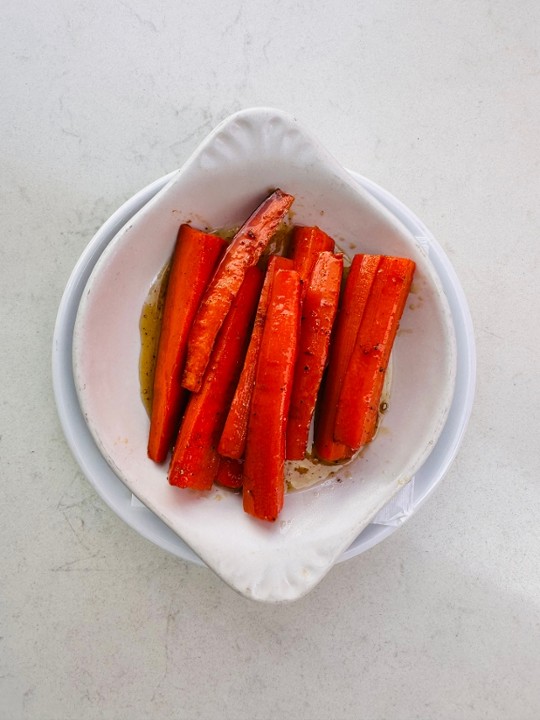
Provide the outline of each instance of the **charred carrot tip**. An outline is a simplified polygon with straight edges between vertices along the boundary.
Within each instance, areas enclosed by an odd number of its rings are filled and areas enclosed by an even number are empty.
[[[248,267],[256,264],[291,206],[294,198],[278,189],[262,202],[240,229],[227,248],[204,296],[196,316],[189,336],[187,358],[182,381],[182,385],[187,389],[195,392],[199,391],[214,343],[235,296],[238,292]]]

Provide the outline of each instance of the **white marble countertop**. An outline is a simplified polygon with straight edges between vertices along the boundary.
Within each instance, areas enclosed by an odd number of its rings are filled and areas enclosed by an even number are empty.
[[[10,720],[59,720],[171,718],[269,719],[281,716],[308,720],[531,719],[540,718],[540,511],[538,281],[540,67],[538,53],[540,6],[535,0],[454,2],[343,1],[330,5],[277,2],[88,2],[9,0],[3,4],[0,28],[2,162],[0,371],[3,378],[0,441],[1,461],[0,717]],[[108,509],[86,481],[66,445],[55,410],[50,369],[52,331],[60,298],[73,266],[98,226],[136,190],[181,164],[214,125],[235,110],[256,105],[273,105],[298,117],[344,165],[370,177],[409,205],[426,223],[451,259],[468,297],[476,332],[478,356],[477,396],[469,428],[456,461],[434,495],[402,529],[367,553],[337,566],[311,594],[296,603],[269,607],[240,598],[207,570],[179,561],[137,535]]]

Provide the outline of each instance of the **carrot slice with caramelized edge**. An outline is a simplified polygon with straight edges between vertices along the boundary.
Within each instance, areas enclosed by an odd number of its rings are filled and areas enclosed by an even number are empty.
[[[220,459],[216,449],[226,415],[242,365],[253,318],[262,283],[263,273],[258,267],[252,267],[246,272],[245,279],[220,332],[210,359],[209,368],[200,391],[190,397],[176,442],[169,470],[169,483],[173,485],[201,490],[210,490],[215,479]]]
[[[325,251],[334,252],[334,240],[318,227],[296,226],[293,231],[290,249],[290,255],[294,262],[294,268],[299,272],[302,283],[302,296],[305,296],[308,282],[318,257],[321,252]]]
[[[314,445],[317,456],[324,461],[331,462],[350,458],[353,454],[352,449],[345,444],[335,441],[334,436],[335,418],[342,385],[349,363],[372,284],[380,261],[380,256],[364,255],[354,255],[335,322],[329,355],[329,362],[320,398],[315,411],[315,440]]]
[[[215,235],[209,235],[184,224],[179,229],[172,260],[164,308],[155,369],[150,429],[148,445],[148,456],[159,464],[166,459],[178,428],[186,394],[181,385],[181,378],[187,347],[188,334],[202,297],[226,242]]]
[[[240,460],[221,457],[219,461],[219,464],[215,480],[216,484],[233,489],[241,489],[243,482],[243,464]]]
[[[195,392],[199,391],[215,340],[235,297],[239,290],[248,267],[255,265],[286,215],[293,202],[293,197],[277,189],[260,205],[244,224],[234,237],[227,249],[207,289],[196,316],[189,336],[187,356],[182,383],[185,388]]]
[[[238,459],[244,456],[251,400],[264,325],[267,313],[272,282],[277,269],[293,269],[293,261],[279,256],[271,256],[269,261],[252,332],[244,364],[225,424],[218,448],[219,453],[225,457]]]
[[[340,291],[344,257],[325,251],[320,253],[306,286],[306,290],[302,306],[302,316],[299,342],[287,428],[287,437],[286,458],[290,460],[300,460],[305,457],[308,441],[310,426],[320,385],[327,360],[331,333],[337,310]]]
[[[386,370],[396,334],[410,288],[416,264],[411,260],[403,258],[382,257],[366,306],[353,351],[342,386],[336,415],[334,435],[337,441],[345,443],[355,451],[373,439],[376,428],[381,395]]]
[[[282,508],[284,499],[284,474],[286,427],[293,378],[298,336],[300,309],[300,278],[295,270],[278,270],[274,277],[266,322],[264,328],[251,404],[243,476],[243,505],[246,512],[258,518],[270,521],[276,520]]]

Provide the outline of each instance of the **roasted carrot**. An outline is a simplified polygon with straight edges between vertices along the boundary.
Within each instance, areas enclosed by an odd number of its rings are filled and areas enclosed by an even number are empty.
[[[296,226],[293,231],[289,253],[294,263],[294,269],[299,272],[302,283],[302,296],[305,296],[306,288],[319,254],[324,251],[334,252],[334,240],[318,227]]]
[[[337,442],[334,437],[335,418],[343,381],[355,343],[367,300],[380,260],[380,256],[356,255],[352,261],[335,322],[329,355],[328,368],[315,413],[315,441],[314,445],[317,456],[321,459],[329,462],[350,458],[354,451],[344,443]]]
[[[284,473],[286,426],[291,393],[298,336],[300,308],[300,281],[298,273],[293,270],[278,270],[274,277],[266,321],[264,328],[251,404],[243,474],[243,505],[246,512],[260,519],[275,521],[283,505],[284,495]]]
[[[309,279],[305,284],[306,289],[302,307],[302,316],[299,342],[287,428],[286,458],[290,460],[300,460],[305,457],[308,441],[310,426],[320,385],[327,360],[331,333],[338,305],[344,257],[325,251],[320,253]]]
[[[225,457],[238,459],[243,457],[245,449],[248,422],[253,388],[257,366],[257,362],[268,306],[272,282],[277,269],[293,269],[293,261],[280,256],[271,256],[269,261],[252,332],[242,371],[240,377],[223,430],[218,447],[219,453]]]
[[[278,189],[274,192],[260,205],[239,230],[228,247],[204,295],[196,316],[189,336],[187,356],[182,382],[185,388],[194,392],[199,391],[215,340],[235,297],[239,290],[248,267],[255,265],[291,206],[294,198]]]
[[[244,281],[234,301],[220,332],[210,359],[208,371],[200,391],[190,397],[176,442],[169,470],[169,484],[206,491],[212,487],[219,464],[217,445],[226,415],[242,365],[250,331],[263,279],[263,272],[255,266],[246,272]]]
[[[410,288],[416,264],[411,260],[403,258],[382,257],[366,306],[341,390],[335,421],[334,436],[337,441],[344,443],[355,451],[372,439],[376,429],[381,395],[386,370],[396,334]]]
[[[241,489],[243,482],[243,462],[239,460],[224,457],[220,457],[219,464],[215,480],[216,484],[233,489]]]
[[[150,429],[148,445],[148,456],[159,464],[166,459],[178,428],[186,392],[181,386],[181,378],[186,351],[188,335],[199,304],[225,244],[224,240],[214,235],[209,235],[184,224],[179,229],[172,260],[164,308],[155,369]]]

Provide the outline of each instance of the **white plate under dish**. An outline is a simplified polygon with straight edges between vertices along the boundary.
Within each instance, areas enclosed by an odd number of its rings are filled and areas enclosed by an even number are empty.
[[[186,559],[198,560],[187,546],[152,513],[131,507],[129,490],[118,479],[97,449],[77,405],[70,365],[70,353],[75,314],[85,285],[94,265],[121,226],[130,220],[131,236],[138,231],[138,222],[149,218],[157,206],[160,213],[164,208],[163,199],[182,188],[182,175],[198,157],[199,150],[180,173],[174,173],[146,188],[120,208],[96,235],[81,258],[67,286],[60,309],[55,334],[53,356],[53,371],[56,396],[59,412],[67,439],[84,472],[111,507],[132,526],[161,546]],[[411,464],[405,471],[416,471],[415,506],[419,505],[443,475],[456,452],[469,416],[474,386],[474,346],[470,319],[462,291],[444,254],[414,215],[386,193],[363,178],[358,177],[359,184],[379,200],[408,230],[416,252],[421,265],[426,251],[447,297],[457,341],[458,357],[456,389],[446,425],[440,437],[431,437],[435,442],[434,449],[420,469]],[[301,595],[316,583],[340,555],[342,560],[366,549],[391,532],[393,528],[370,526],[355,539],[355,527],[347,528],[348,536],[338,528],[337,537],[325,537],[325,544],[331,544],[331,550],[322,552],[316,549],[318,538],[311,538],[306,544],[306,526],[300,530],[301,541],[291,546],[303,548],[304,556],[300,560],[303,572],[297,573],[288,559],[284,574],[270,548],[257,547],[255,563],[245,558],[241,570],[230,566],[230,560],[205,556],[205,533],[187,538],[211,566],[231,585],[244,594],[266,600],[292,599]],[[167,505],[181,509],[181,516],[190,508],[196,516],[205,502],[210,509],[219,504],[205,499],[201,502],[164,485],[161,500],[149,496],[139,481],[146,476],[146,469],[136,478],[129,476],[133,469],[125,466],[125,457],[118,455],[115,443],[111,446],[106,436],[100,436],[100,417],[82,388],[81,378],[88,379],[79,354],[78,370],[82,403],[89,415],[93,433],[104,454],[133,491],[170,525],[185,536],[185,528],[178,527],[176,518],[167,517]],[[252,138],[254,124],[259,127],[271,117],[279,132],[294,133],[303,142],[303,151],[322,152],[312,139],[302,134],[292,120],[275,111],[257,110],[240,113],[222,124],[210,137],[203,149],[203,157],[213,162],[212,152],[226,144],[227,132],[234,128],[235,151],[238,155],[238,127],[249,130]],[[294,537],[298,524],[294,512],[288,517],[284,517],[279,532],[274,532],[282,554],[283,538]],[[107,261],[108,250],[89,287],[93,292],[99,288],[99,277],[110,265]],[[130,236],[130,229],[119,234],[112,247],[117,252]],[[79,327],[79,350],[89,347],[84,342],[89,325]],[[331,171],[347,174],[332,160],[323,154],[323,161],[330,164]],[[149,207],[146,203],[164,186],[169,186]],[[388,486],[393,493],[399,484],[394,477]],[[135,445],[136,464],[139,469],[144,458],[137,456],[137,441]],[[224,218],[223,225],[238,221],[237,216]],[[158,253],[154,258],[161,266],[166,258]],[[277,183],[267,173],[265,186]],[[80,314],[88,319],[88,301]],[[320,520],[325,508],[318,507],[316,517]],[[231,495],[219,507],[236,501]],[[295,191],[288,183],[282,182],[284,190]],[[256,528],[257,543],[261,543],[261,530]],[[240,515],[233,522],[242,524],[241,509],[237,508]],[[269,536],[266,528],[262,532],[264,544]],[[424,450],[424,457],[414,458],[418,466],[427,454]],[[317,498],[326,492],[314,491]],[[379,508],[382,502],[380,492],[377,501]],[[314,220],[300,217],[297,222]],[[144,211],[133,217],[141,206]],[[332,490],[325,502],[336,493]],[[173,203],[177,212],[177,196]],[[178,502],[175,497],[188,498]],[[303,203],[308,205],[304,192]],[[318,503],[312,498],[308,504]],[[176,227],[181,218],[176,217]],[[271,564],[265,568],[265,560]],[[352,546],[344,549],[353,540]],[[270,557],[264,554],[269,549]]]

